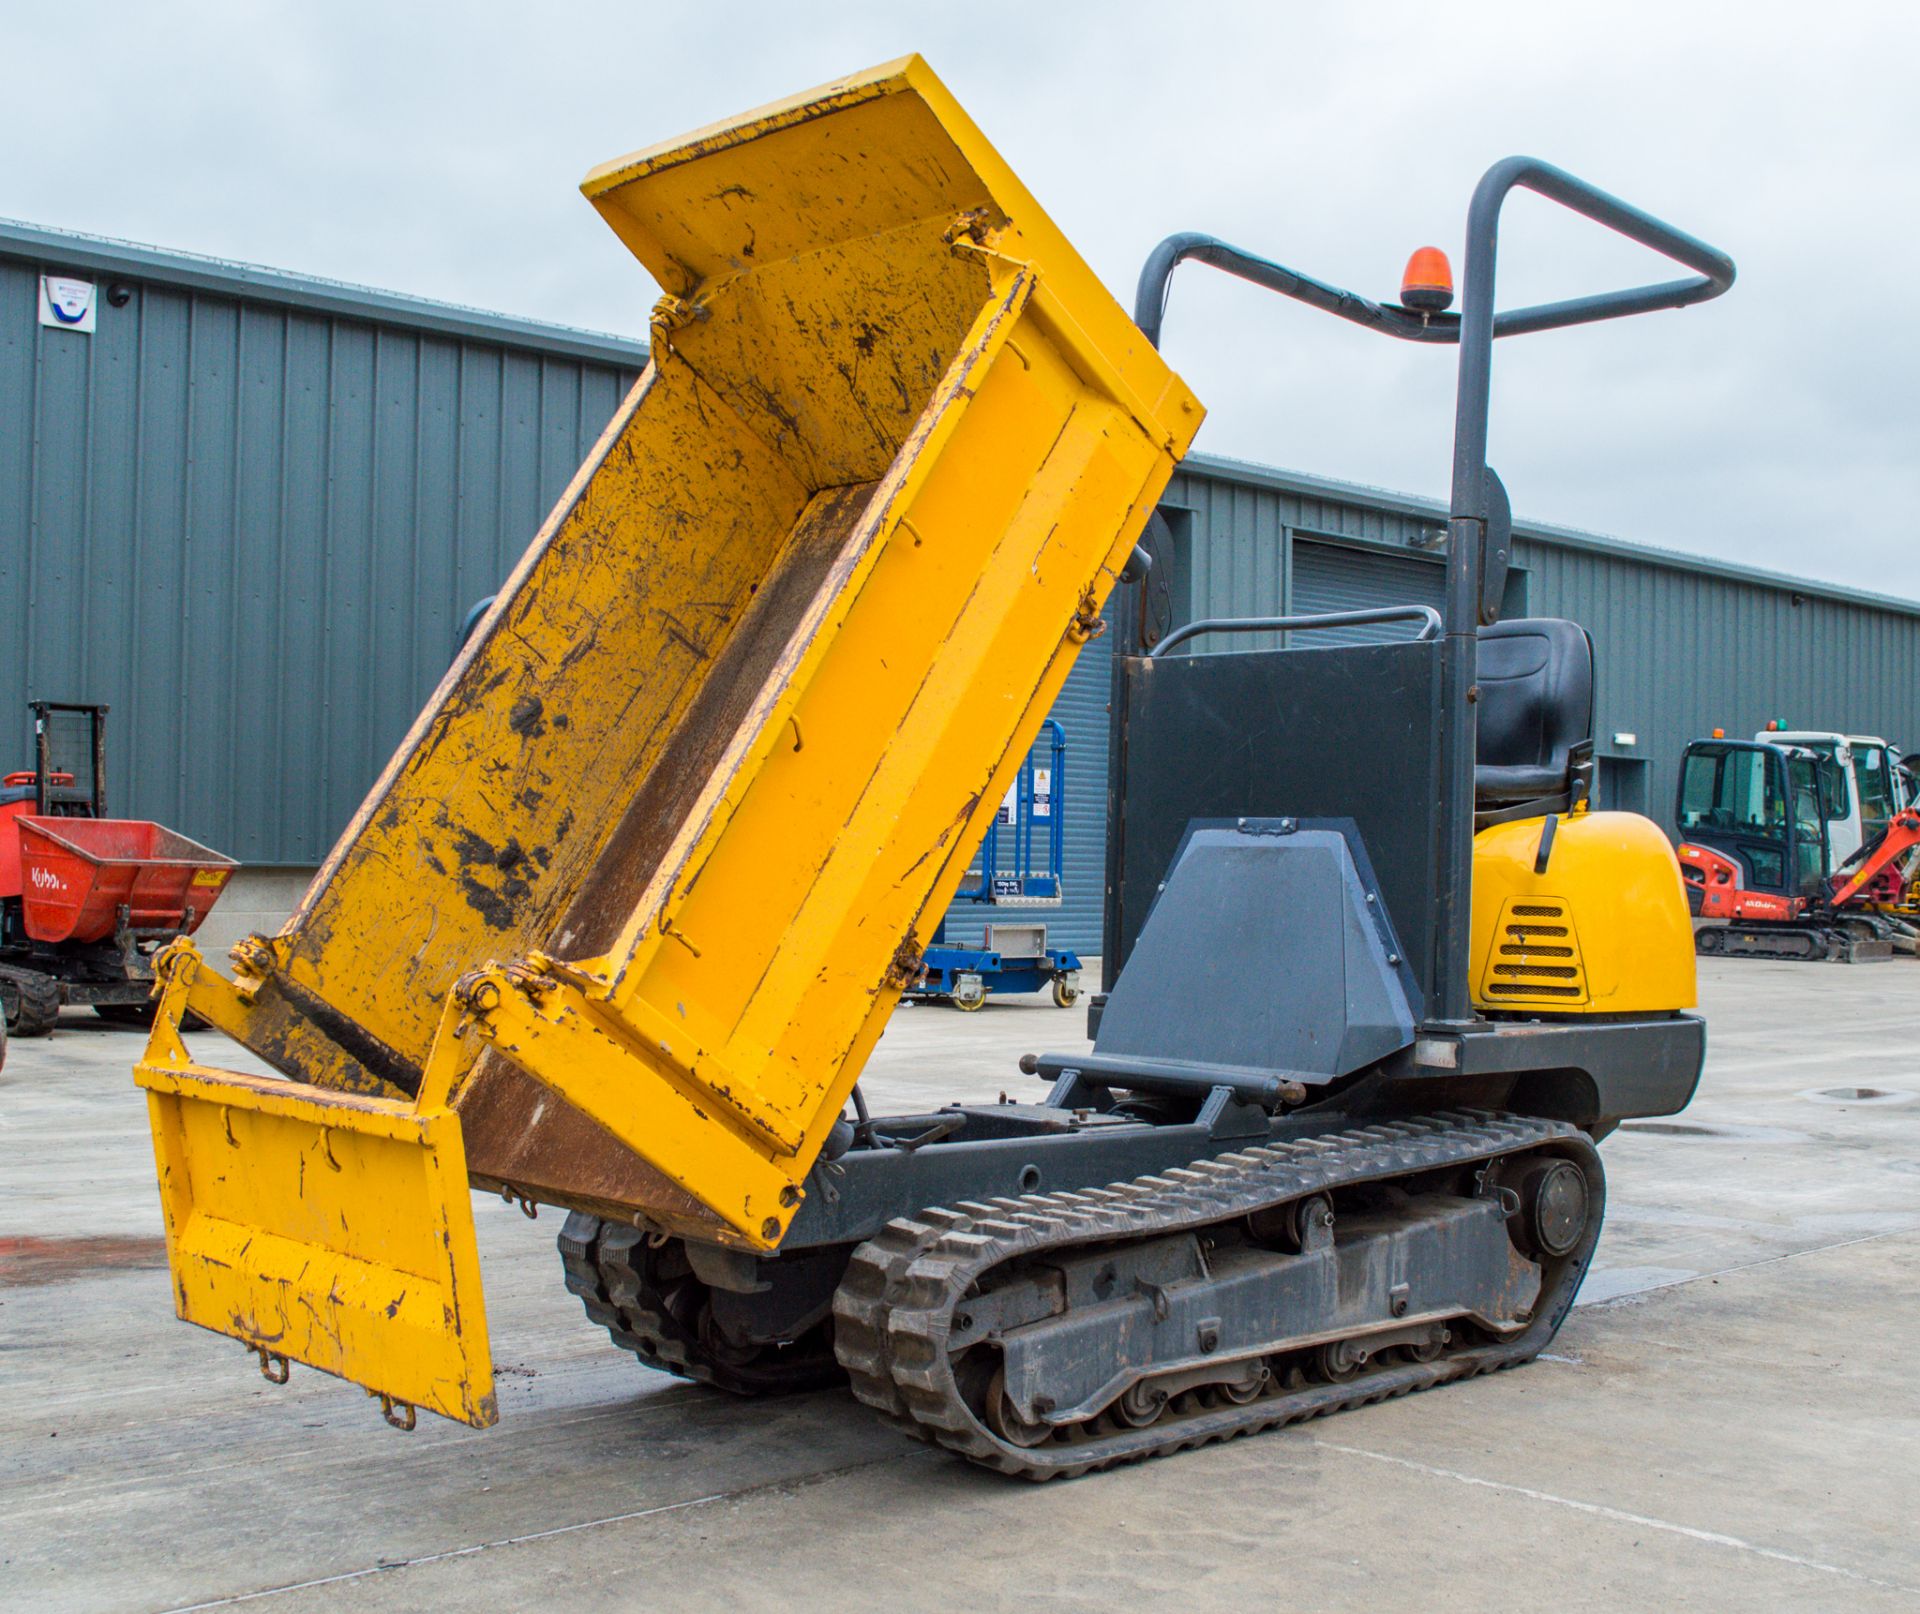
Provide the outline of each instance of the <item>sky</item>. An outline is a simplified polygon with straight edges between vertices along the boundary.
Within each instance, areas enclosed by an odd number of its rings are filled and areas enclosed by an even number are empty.
[[[1730,252],[1740,272],[1732,293],[1700,308],[1503,342],[1496,353],[1491,455],[1522,517],[1920,598],[1920,440],[1913,397],[1920,366],[1919,94],[1920,8],[1902,4],[1606,4],[1137,4],[1130,0],[629,4],[98,3],[79,11],[2,0],[0,215],[639,337],[656,290],[576,191],[593,164],[913,50],[923,54],[1124,304],[1151,245],[1174,231],[1200,229],[1376,299],[1392,299],[1408,252],[1431,243],[1459,258],[1467,198],[1486,165],[1515,151],[1552,161]],[[1197,449],[1402,491],[1444,496],[1451,429],[1453,350],[1407,347],[1191,265],[1176,278],[1163,346],[1211,410]],[[1500,301],[1507,306],[1671,276],[1670,265],[1525,195],[1502,223]]]

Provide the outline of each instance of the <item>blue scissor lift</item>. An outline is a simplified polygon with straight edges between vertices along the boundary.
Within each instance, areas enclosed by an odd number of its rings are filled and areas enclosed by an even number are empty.
[[[1059,907],[1063,888],[1066,742],[1061,724],[1050,717],[1022,766],[1013,790],[984,836],[975,865],[969,869],[955,898],[984,906]],[[1070,950],[1049,948],[1043,922],[985,922],[980,947],[953,943],[943,920],[924,956],[921,978],[905,995],[920,1000],[944,1000],[963,1010],[980,1009],[989,994],[1034,993],[1050,989],[1055,1005],[1069,1008],[1079,997],[1080,958]],[[1036,868],[1036,853],[1044,857],[1044,866]]]

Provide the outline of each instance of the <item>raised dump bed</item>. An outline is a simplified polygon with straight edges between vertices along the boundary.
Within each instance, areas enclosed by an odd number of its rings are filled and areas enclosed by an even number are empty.
[[[652,317],[652,360],[279,936],[241,944],[231,986],[181,947],[146,1063],[181,1314],[470,1422],[492,1421],[465,1185],[473,1182],[743,1249],[776,1247],[802,1198],[804,1180],[941,914],[1201,416],[1201,409],[922,62],[912,58],[596,169],[583,190],[665,292]],[[189,1005],[301,1084],[279,1092],[192,1064],[172,1028]],[[422,1378],[361,1310],[390,1304],[416,1322],[435,1307],[446,1312],[450,1355]],[[405,1225],[433,1237],[370,1241],[352,1207],[380,1193]],[[246,1109],[262,1118],[250,1130],[213,1117]]]
[[[152,821],[23,815],[17,818],[23,921],[29,938],[47,944],[99,942],[115,935],[123,908],[131,931],[195,932],[221,894],[236,866],[233,860]]]

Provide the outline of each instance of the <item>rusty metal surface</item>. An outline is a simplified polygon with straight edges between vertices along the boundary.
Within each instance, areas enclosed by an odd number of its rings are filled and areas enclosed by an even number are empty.
[[[483,1055],[459,1096],[458,1111],[466,1141],[468,1168],[477,1186],[526,1194],[542,1202],[627,1219],[635,1206],[649,1206],[690,1226],[706,1222],[716,1236],[722,1228],[715,1218],[693,1197],[631,1151],[601,1125],[504,1058]]]

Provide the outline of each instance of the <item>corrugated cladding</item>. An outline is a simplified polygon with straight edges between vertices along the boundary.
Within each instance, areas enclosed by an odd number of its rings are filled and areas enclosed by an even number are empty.
[[[159,820],[249,862],[308,864],[324,856],[445,669],[467,605],[498,587],[639,372],[638,349],[592,339],[434,305],[41,232],[0,230],[0,668],[2,765],[28,763],[27,698],[108,702],[110,807]],[[100,295],[94,335],[37,324],[38,275],[72,274],[129,292],[121,306]]]
[[[1876,734],[1902,747],[1920,747],[1920,604],[1520,521],[1507,613],[1567,617],[1585,624],[1596,642],[1596,743],[1606,779],[1619,765],[1640,771],[1650,814],[1670,832],[1679,758],[1686,742],[1720,727],[1735,737],[1752,735],[1774,717],[1793,728]],[[1166,500],[1184,515],[1178,618],[1267,614],[1345,606],[1375,589],[1374,603],[1437,603],[1441,558],[1431,547],[1444,530],[1444,508],[1430,501],[1204,457],[1188,460]]]
[[[638,344],[279,273],[0,223],[0,767],[26,765],[28,697],[110,702],[109,787],[117,810],[156,818],[253,863],[312,864],[325,854],[442,673],[467,606],[499,585],[645,362]],[[1793,727],[1866,732],[1920,747],[1920,605],[1521,522],[1507,613],[1572,616],[1596,636],[1602,789],[1635,787],[1668,828],[1680,750],[1716,725],[1741,736],[1778,717]],[[1183,465],[1164,502],[1176,540],[1167,575],[1173,621],[1438,599],[1445,511],[1433,501],[1198,456]],[[1056,942],[1090,954],[1099,944],[1111,637],[1093,642],[1054,709],[1067,731],[1065,903],[1052,911],[955,906],[956,936],[992,918],[1044,918]],[[71,273],[129,293],[119,305],[102,296],[93,336],[38,326],[39,274]],[[1205,640],[1206,650],[1276,642],[1271,634]]]
[[[1639,756],[1649,762],[1649,811],[1671,832],[1679,759],[1684,743],[1721,727],[1732,737],[1749,737],[1777,717],[1789,728],[1878,735],[1905,749],[1920,744],[1920,620],[1914,613],[1843,601],[1794,587],[1705,574],[1535,543],[1519,546],[1536,571],[1535,610],[1580,620],[1593,635],[1598,649],[1595,736],[1600,756]],[[1631,747],[1614,741],[1619,732],[1634,736]]]

